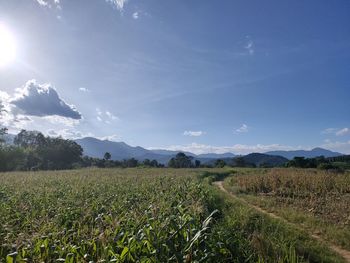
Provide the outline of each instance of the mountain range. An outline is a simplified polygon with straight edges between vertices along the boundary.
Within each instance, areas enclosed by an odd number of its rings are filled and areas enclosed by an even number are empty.
[[[337,152],[335,152],[321,148],[318,147],[311,150],[305,150],[285,151],[270,151],[265,153],[265,154],[282,156],[288,159],[292,159],[295,157],[299,157],[312,158],[320,156],[323,156],[327,158],[330,157],[335,157],[339,156],[344,155],[344,154]]]
[[[103,158],[104,152],[109,152],[111,155],[113,160],[120,160],[134,158],[141,161],[145,159],[156,160],[161,163],[165,164],[179,152],[177,151],[165,150],[161,149],[151,150],[146,149],[139,146],[135,147],[129,145],[123,142],[117,142],[106,140],[102,140],[91,137],[85,137],[85,138],[74,140],[84,148],[84,154],[92,157]],[[332,157],[343,155],[343,154],[320,148],[315,148],[309,151],[305,150],[291,151],[271,151],[263,154],[259,153],[254,153],[243,156],[246,163],[253,163],[258,166],[261,164],[273,165],[271,164],[279,165],[297,156],[311,158],[319,156]],[[232,153],[225,153],[221,154],[211,153],[197,155],[190,152],[183,152],[186,154],[204,163],[212,163],[217,159],[222,159],[228,163],[233,162],[233,158],[238,156]]]
[[[153,160],[154,159],[163,164],[167,164],[170,159],[176,155],[179,151],[176,151],[160,149],[149,150],[139,146],[134,147],[122,142],[117,142],[106,140],[102,140],[92,137],[87,137],[74,140],[83,147],[84,155],[99,158],[103,158],[105,152],[109,152],[111,155],[113,160],[120,160],[134,158],[140,161],[147,159]],[[295,157],[299,157],[312,158],[320,156],[329,157],[336,157],[344,154],[317,147],[311,150],[278,151],[271,151],[263,153],[253,153],[243,156],[246,163],[253,163],[258,166],[262,164],[271,165],[279,165]],[[240,156],[229,152],[220,154],[215,153],[197,154],[189,152],[184,152],[186,155],[191,156],[205,164],[213,164],[217,159],[221,159],[230,164],[234,164],[234,158]],[[11,134],[7,134],[4,138],[7,144],[12,144],[15,135]]]

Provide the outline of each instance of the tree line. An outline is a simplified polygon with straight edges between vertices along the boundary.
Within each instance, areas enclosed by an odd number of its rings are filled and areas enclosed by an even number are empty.
[[[342,156],[325,158],[324,156],[314,157],[316,158],[295,157],[291,160],[286,163],[285,165],[286,167],[307,168],[316,168],[326,170],[343,170],[350,169],[350,155],[346,155]]]
[[[7,133],[7,128],[0,128],[0,171],[22,171],[45,170],[55,170],[72,169],[88,167],[97,167],[101,168],[120,167],[124,168],[131,167],[165,167],[156,160],[145,159],[142,163],[134,158],[127,159],[120,161],[111,159],[112,157],[110,153],[106,152],[102,158],[95,158],[87,156],[83,156],[83,150],[81,146],[72,140],[55,137],[45,136],[41,133],[37,131],[31,131],[23,130],[16,135],[13,140],[13,144],[6,143],[5,137]]]

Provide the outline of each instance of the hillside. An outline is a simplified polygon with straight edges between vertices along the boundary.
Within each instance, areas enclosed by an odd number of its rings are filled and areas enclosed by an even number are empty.
[[[237,162],[239,159],[243,160],[244,164],[248,166],[253,165],[257,167],[264,165],[265,166],[270,167],[281,166],[287,162],[288,160],[287,158],[280,156],[271,155],[259,153],[253,153],[243,156],[237,156],[233,158],[220,158],[223,160],[229,165],[233,165],[233,166],[237,165]],[[216,159],[209,160],[206,164],[210,165],[214,165]]]
[[[344,155],[341,153],[335,152],[321,148],[318,147],[311,150],[305,150],[285,151],[270,151],[265,153],[265,154],[282,156],[288,159],[292,159],[295,157],[299,157],[312,158],[320,156],[323,156],[327,158],[330,157],[334,157]]]

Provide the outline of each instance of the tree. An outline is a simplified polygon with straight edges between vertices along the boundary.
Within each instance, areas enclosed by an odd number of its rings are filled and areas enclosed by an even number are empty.
[[[151,161],[150,164],[151,167],[159,167],[159,165],[158,161],[154,159],[154,160]]]
[[[37,148],[37,152],[41,160],[41,165],[40,169],[68,169],[72,168],[73,164],[81,161],[83,150],[81,146],[72,140],[68,140],[60,138],[54,138],[46,137],[46,144],[41,146]]]
[[[4,137],[7,133],[8,129],[6,128],[0,128],[0,145],[5,142],[5,138]]]
[[[195,167],[198,168],[200,167],[201,163],[199,160],[195,160]]]
[[[107,151],[104,155],[104,159],[108,161],[109,160],[111,159],[111,154],[108,152]]]
[[[151,161],[149,159],[145,159],[143,162],[144,167],[145,166],[149,166],[147,167],[151,166]]]
[[[192,162],[193,157],[187,155],[181,152],[174,156],[176,157],[171,158],[169,162],[168,161],[168,166],[172,168],[188,168],[193,167]]]
[[[46,140],[45,136],[41,133],[37,131],[31,131],[21,130],[21,132],[16,135],[14,139],[14,144],[20,147],[26,148],[30,147],[35,148],[40,147],[45,145],[46,141]]]
[[[243,157],[238,157],[234,158],[236,166],[239,167],[245,167],[246,165],[246,163]]]
[[[226,162],[225,161],[221,159],[217,159],[215,162],[215,167],[219,168],[223,168],[226,164]]]
[[[138,160],[134,159],[136,158],[132,158],[130,159],[124,160],[124,166],[127,167],[137,167],[138,165]]]

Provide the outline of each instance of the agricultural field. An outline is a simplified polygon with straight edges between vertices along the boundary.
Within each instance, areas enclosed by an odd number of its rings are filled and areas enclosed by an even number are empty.
[[[233,176],[229,178],[224,182],[225,188],[236,195],[252,204],[278,215],[290,222],[298,225],[309,232],[319,236],[349,251],[350,251],[350,172],[344,172],[324,171],[313,169],[272,169],[266,170],[262,169],[258,170],[241,169]]]
[[[346,262],[321,242],[316,241],[300,229],[292,227],[252,209],[243,202],[231,198],[210,183],[225,178],[225,186],[240,189],[240,195],[257,196],[261,192],[253,190],[254,180],[251,170],[270,176],[271,171],[254,169],[248,170],[218,169],[156,169],[135,168],[131,169],[86,169],[65,171],[0,173],[0,262]],[[344,194],[349,189],[344,186]]]

